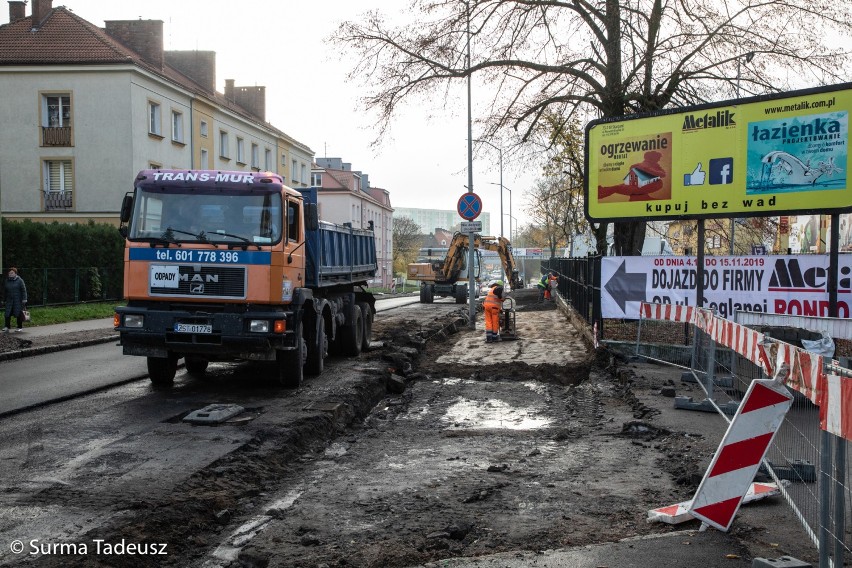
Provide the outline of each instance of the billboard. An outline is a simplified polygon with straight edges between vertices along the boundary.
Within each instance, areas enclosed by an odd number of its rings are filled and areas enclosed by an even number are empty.
[[[698,301],[696,258],[671,256],[603,257],[601,269],[601,304],[603,318],[639,318],[639,303],[644,302],[712,308],[720,317],[730,319],[736,311],[827,317],[829,312],[828,273],[829,259],[828,255],[810,255],[704,257],[705,267],[703,278],[702,301]],[[838,282],[838,308],[840,317],[848,318],[852,312],[852,301],[848,298],[852,290],[852,255],[841,255]]]
[[[849,157],[849,113],[852,108],[852,83],[823,88],[684,108],[615,120],[594,120],[586,127],[586,216],[593,221],[734,217],[852,211],[852,191],[846,186]]]

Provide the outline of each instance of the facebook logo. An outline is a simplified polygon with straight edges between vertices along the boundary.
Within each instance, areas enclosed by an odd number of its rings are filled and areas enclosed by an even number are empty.
[[[714,185],[727,184],[731,184],[733,180],[733,157],[727,157],[725,158],[711,159],[709,162],[709,184]]]

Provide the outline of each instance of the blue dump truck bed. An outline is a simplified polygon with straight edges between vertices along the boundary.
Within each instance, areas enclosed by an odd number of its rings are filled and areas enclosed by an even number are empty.
[[[306,286],[310,288],[328,287],[349,284],[365,284],[377,274],[376,250],[374,234],[371,230],[355,229],[347,225],[341,225],[320,221],[318,230],[306,231]],[[317,203],[317,189],[312,187],[299,189],[307,203]]]

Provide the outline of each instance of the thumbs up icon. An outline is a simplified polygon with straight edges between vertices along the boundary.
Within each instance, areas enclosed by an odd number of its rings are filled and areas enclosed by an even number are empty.
[[[704,185],[706,174],[707,173],[701,170],[702,166],[700,161],[695,168],[692,173],[684,174],[684,186],[697,185]]]

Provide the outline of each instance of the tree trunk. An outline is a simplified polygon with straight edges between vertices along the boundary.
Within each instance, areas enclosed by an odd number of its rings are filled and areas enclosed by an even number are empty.
[[[618,222],[614,223],[614,247],[616,256],[640,256],[642,253],[642,249],[645,237],[646,225],[645,221],[631,221],[629,222]]]
[[[609,224],[605,222],[601,222],[596,227],[592,224],[592,230],[596,243],[596,251],[598,255],[607,256],[608,250],[607,233]]]

